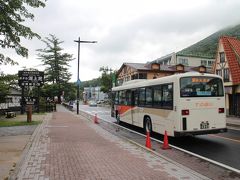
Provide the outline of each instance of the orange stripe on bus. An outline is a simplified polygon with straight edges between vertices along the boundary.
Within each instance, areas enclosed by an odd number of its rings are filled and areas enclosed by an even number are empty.
[[[118,108],[117,109],[119,114],[123,114],[128,111],[132,109],[134,107],[130,106],[118,106]]]

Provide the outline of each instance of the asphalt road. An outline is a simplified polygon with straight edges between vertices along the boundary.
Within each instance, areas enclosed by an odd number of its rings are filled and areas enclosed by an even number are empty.
[[[240,152],[240,130],[233,130],[229,129],[228,132],[219,134],[213,134],[197,136],[193,137],[173,138],[171,138],[168,142],[176,146],[189,151],[200,155],[224,164],[240,170],[240,160],[239,156]]]
[[[240,160],[239,156],[240,152],[240,130],[229,129],[227,133],[203,135],[190,137],[173,138],[169,138],[169,143],[173,145],[194,153],[216,161],[229,166],[240,170]],[[115,119],[110,116],[110,109],[105,107],[90,107],[86,105],[80,105],[80,110],[81,110],[93,115],[97,114],[96,115],[101,118],[111,122],[115,122]],[[161,140],[163,140],[163,136],[158,134],[154,134],[154,138]],[[124,126],[128,126],[128,128],[133,128],[133,129],[141,132],[141,129],[130,126],[124,124]]]

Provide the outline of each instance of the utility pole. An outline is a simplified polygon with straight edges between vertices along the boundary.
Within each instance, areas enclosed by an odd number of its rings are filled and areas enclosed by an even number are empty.
[[[97,41],[81,41],[79,36],[78,40],[75,40],[73,41],[78,43],[78,62],[77,77],[77,114],[79,114],[79,97],[80,83],[79,72],[80,58],[80,43],[97,43]]]

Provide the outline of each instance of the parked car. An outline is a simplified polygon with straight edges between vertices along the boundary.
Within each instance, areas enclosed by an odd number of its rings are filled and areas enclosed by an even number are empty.
[[[96,101],[92,101],[94,100],[90,101],[89,102],[89,106],[92,107],[96,107],[97,105]]]

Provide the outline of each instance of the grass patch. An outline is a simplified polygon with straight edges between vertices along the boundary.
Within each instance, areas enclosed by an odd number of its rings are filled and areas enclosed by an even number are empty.
[[[43,122],[41,121],[33,121],[29,123],[26,121],[14,121],[10,120],[12,121],[5,120],[1,120],[0,123],[0,127],[4,127],[19,126],[33,125],[37,125],[41,123]]]

